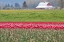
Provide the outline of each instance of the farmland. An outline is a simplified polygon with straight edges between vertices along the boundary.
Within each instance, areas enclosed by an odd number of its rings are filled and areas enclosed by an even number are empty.
[[[14,29],[10,29],[6,28],[8,29],[0,28],[0,42],[64,42],[64,30],[55,30],[53,29],[54,30],[50,29],[52,30],[45,29],[47,30],[39,29],[17,29],[19,28]],[[64,22],[64,10],[0,10],[0,22]]]
[[[52,22],[63,22],[64,20],[64,10],[0,10],[0,22],[5,22],[3,21],[8,22],[45,22],[43,21],[49,22],[47,21]]]

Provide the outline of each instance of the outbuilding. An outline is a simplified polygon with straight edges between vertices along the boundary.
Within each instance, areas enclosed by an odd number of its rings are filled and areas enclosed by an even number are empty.
[[[53,9],[54,8],[51,4],[50,2],[40,2],[36,8],[37,9]]]

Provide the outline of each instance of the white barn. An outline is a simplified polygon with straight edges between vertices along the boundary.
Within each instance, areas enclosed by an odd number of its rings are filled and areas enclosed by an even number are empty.
[[[36,9],[53,9],[54,8],[51,4],[50,2],[40,2],[38,6],[37,5]]]

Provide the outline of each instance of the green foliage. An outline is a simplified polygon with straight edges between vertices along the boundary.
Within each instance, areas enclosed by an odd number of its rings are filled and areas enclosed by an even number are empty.
[[[25,29],[0,29],[0,42],[64,42],[64,30],[46,30],[34,29],[27,29],[29,30]]]

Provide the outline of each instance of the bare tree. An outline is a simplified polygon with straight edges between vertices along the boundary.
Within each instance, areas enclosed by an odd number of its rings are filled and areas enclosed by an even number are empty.
[[[59,0],[59,4],[61,9],[64,8],[64,0]]]
[[[1,7],[0,5],[0,9],[1,11]]]
[[[5,5],[1,3],[0,6],[0,10],[2,10],[4,6]]]

